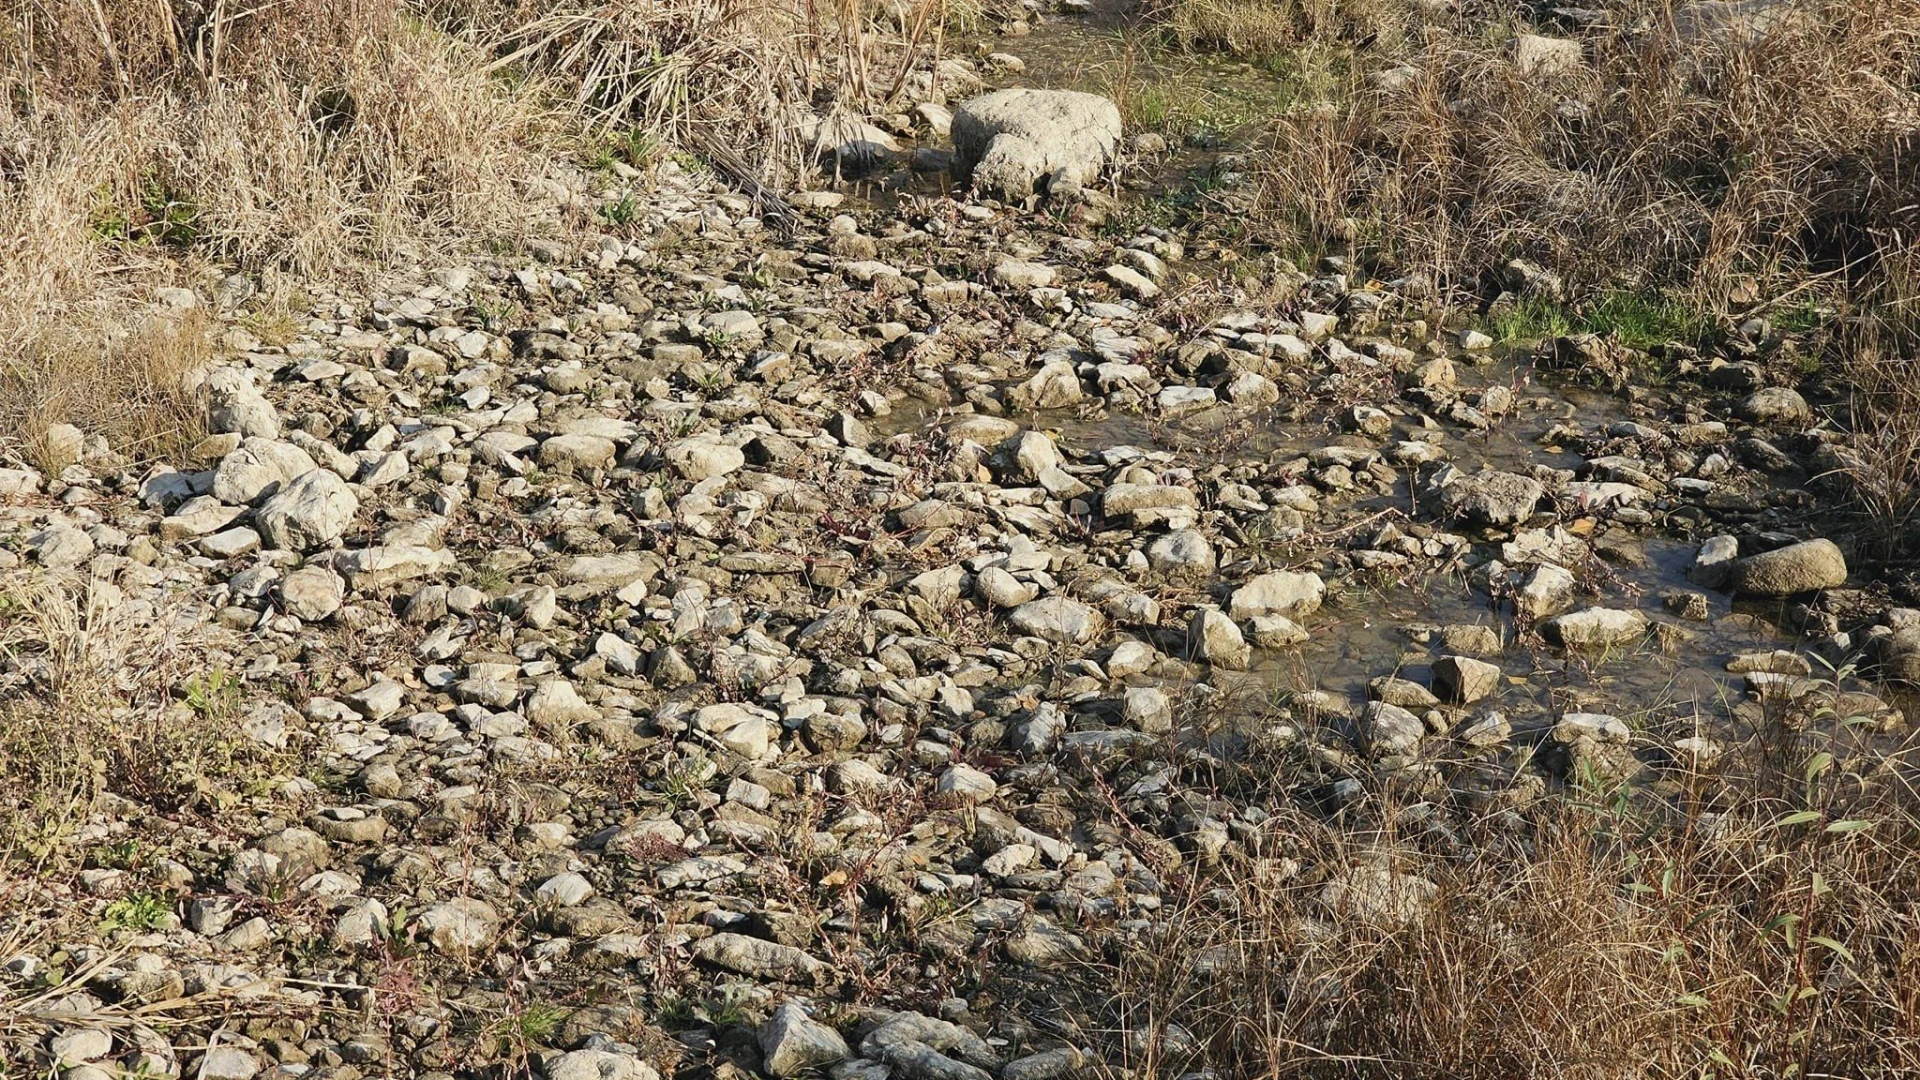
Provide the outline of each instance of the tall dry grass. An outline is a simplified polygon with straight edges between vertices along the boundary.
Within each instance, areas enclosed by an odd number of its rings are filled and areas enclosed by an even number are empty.
[[[158,285],[198,285],[214,269],[318,279],[555,226],[526,186],[614,129],[642,129],[665,141],[710,147],[777,189],[797,182],[810,149],[799,137],[813,111],[869,111],[900,93],[913,66],[938,49],[945,2],[671,0],[291,0],[256,5],[220,0],[16,0],[0,22],[0,268],[0,439],[19,449],[48,424],[132,415],[173,388],[118,377],[169,365],[110,359]],[[98,432],[152,453],[167,448],[149,432],[109,428]],[[59,387],[104,388],[106,408],[77,408],[78,397]]]
[[[205,321],[150,316],[148,307],[158,286],[202,286],[214,268],[323,277],[417,253],[456,236],[516,235],[535,210],[520,186],[542,167],[535,152],[554,127],[553,112],[529,89],[490,76],[488,54],[428,28],[399,0],[255,5],[35,0],[11,6],[0,39],[0,243],[8,252],[0,276],[0,435],[18,451],[49,424],[74,421],[135,457],[167,452],[193,433],[179,404],[182,367],[206,358]]]
[[[1880,259],[1911,244],[1920,192],[1911,164],[1920,134],[1920,7],[1905,0],[1818,0],[1748,33],[1701,29],[1698,15],[1658,0],[1608,7],[1603,27],[1578,32],[1545,29],[1581,41],[1585,60],[1568,71],[1523,71],[1515,62],[1512,31],[1530,29],[1519,8],[1502,19],[1426,24],[1403,49],[1361,54],[1363,71],[1394,75],[1365,83],[1339,108],[1286,117],[1263,154],[1262,206],[1274,230],[1318,239],[1357,230],[1372,253],[1383,260],[1426,269],[1470,290],[1482,271],[1521,256],[1585,283],[1679,285],[1722,300],[1743,279],[1757,278],[1762,292],[1780,294],[1822,272],[1869,276]]]
[[[1759,734],[1707,768],[1668,767],[1665,782],[1637,793],[1571,780],[1563,796],[1526,796],[1524,784],[1471,801],[1435,788],[1365,776],[1366,795],[1336,817],[1285,805],[1260,825],[1246,858],[1171,871],[1171,913],[1148,935],[1115,945],[1087,987],[1106,1009],[1105,1049],[1134,1076],[1530,1078],[1909,1076],[1920,1070],[1920,818],[1912,768],[1899,758],[1854,757],[1846,720],[1830,716],[1808,733]],[[1456,778],[1486,767],[1458,763]]]

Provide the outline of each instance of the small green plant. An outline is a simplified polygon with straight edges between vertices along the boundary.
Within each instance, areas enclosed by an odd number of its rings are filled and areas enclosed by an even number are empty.
[[[681,1031],[696,1026],[699,1022],[693,1003],[684,997],[672,996],[664,999],[660,1002],[656,1015],[656,1023],[663,1029],[670,1031]]]
[[[558,1005],[543,1003],[532,1003],[525,1007],[514,1019],[514,1027],[519,1038],[529,1046],[550,1046],[562,1025],[570,1014],[571,1010]]]
[[[238,706],[241,691],[238,678],[222,669],[215,668],[189,680],[184,686],[184,700],[188,707],[203,718],[214,718],[230,715]]]
[[[662,792],[675,807],[684,807],[692,805],[714,775],[716,768],[714,762],[704,754],[692,753],[666,766],[662,780]]]
[[[1691,344],[1699,343],[1707,337],[1711,324],[1705,315],[1675,297],[1657,292],[1637,290],[1616,290],[1603,293],[1580,308],[1579,317],[1581,328],[1589,332],[1611,335],[1628,347],[1644,348],[1676,341]]]
[[[1564,304],[1544,297],[1528,297],[1495,309],[1487,319],[1487,333],[1500,343],[1513,343],[1542,340],[1573,333],[1577,325],[1572,314]]]
[[[152,893],[135,893],[114,901],[108,906],[103,916],[101,927],[103,933],[118,931],[151,931],[161,927],[171,914],[171,906],[161,897]]]
[[[90,861],[97,867],[122,870],[133,870],[141,863],[141,844],[137,838],[129,838],[119,842],[97,846],[92,852]]]
[[[123,206],[103,187],[90,220],[89,231],[96,240],[155,244],[177,248],[191,247],[200,237],[200,209],[189,194],[158,174],[151,171],[141,178],[136,195],[137,207],[132,209]]]
[[[621,195],[620,199],[600,205],[598,212],[600,217],[608,225],[620,228],[631,226],[640,217],[640,205],[631,193]]]
[[[650,133],[640,128],[631,128],[624,132],[618,141],[618,150],[628,165],[638,169],[649,168],[664,152],[664,146]]]

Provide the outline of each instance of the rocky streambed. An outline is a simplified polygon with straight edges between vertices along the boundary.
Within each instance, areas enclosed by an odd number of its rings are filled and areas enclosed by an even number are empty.
[[[53,432],[63,470],[0,470],[0,559],[10,603],[0,695],[54,706],[100,648],[104,722],[137,745],[222,747],[68,814],[40,806],[59,876],[17,874],[9,896],[7,1054],[76,1080],[140,1071],[221,1079],[538,1072],[555,1080],[676,1073],[1033,1080],[1104,1066],[1188,1034],[1127,1029],[1099,999],[1116,963],[1161,937],[1180,883],[1230,867],[1271,875],[1337,919],[1354,905],[1386,918],[1432,887],[1370,861],[1308,862],[1280,850],[1276,823],[1298,813],[1360,813],[1383,785],[1415,794],[1439,821],[1510,817],[1574,791],[1668,804],[1727,746],[1758,732],[1856,718],[1839,750],[1871,762],[1905,726],[1898,681],[1920,674],[1920,616],[1854,574],[1823,528],[1821,483],[1851,452],[1765,356],[1666,356],[1670,382],[1606,394],[1582,376],[1620,351],[1588,338],[1511,351],[1434,312],[1419,281],[1378,282],[1340,257],[1220,281],[1195,237],[1111,229],[1104,195],[1056,191],[1051,216],[957,196],[843,214],[832,195],[805,198],[788,231],[763,223],[749,200],[663,164],[630,228],[459,265],[400,270],[363,295],[319,295],[272,341],[233,278],[165,298],[219,318],[223,360],[200,376],[212,433],[180,461],[146,467],[81,432]],[[588,208],[622,192],[578,177],[555,197]]]

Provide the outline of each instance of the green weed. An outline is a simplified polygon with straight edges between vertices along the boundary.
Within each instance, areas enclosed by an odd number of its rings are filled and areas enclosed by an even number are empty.
[[[102,934],[117,931],[149,931],[161,928],[172,914],[171,906],[164,898],[152,893],[136,893],[114,901],[106,908],[101,925]]]

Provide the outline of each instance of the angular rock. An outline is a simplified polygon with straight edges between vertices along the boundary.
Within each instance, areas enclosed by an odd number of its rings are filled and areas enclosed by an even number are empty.
[[[1268,615],[1280,615],[1297,620],[1318,610],[1325,596],[1325,583],[1317,574],[1309,572],[1273,571],[1256,576],[1232,593],[1227,608],[1228,615],[1236,620]]]
[[[779,1007],[759,1029],[758,1040],[762,1053],[763,1066],[768,1075],[778,1078],[790,1077],[807,1070],[834,1064],[850,1056],[850,1049],[842,1037],[832,1028],[810,1018],[798,1004],[790,1002]]]
[[[1227,670],[1245,670],[1251,661],[1251,650],[1236,622],[1215,607],[1197,609],[1190,621],[1188,631],[1188,648],[1193,659]]]
[[[828,965],[800,949],[763,939],[736,933],[722,932],[694,943],[693,954],[701,961],[742,975],[799,983],[815,982],[830,971]]]
[[[1098,636],[1104,625],[1103,617],[1088,605],[1066,597],[1052,596],[1024,604],[1012,611],[1008,622],[1021,634],[1040,638],[1055,644],[1087,644]]]
[[[257,524],[264,539],[270,548],[302,552],[330,544],[339,539],[351,524],[359,508],[358,498],[339,476],[325,469],[314,469],[296,478],[267,500],[258,513]]]
[[[1503,671],[1496,665],[1464,656],[1448,655],[1435,660],[1432,668],[1434,688],[1443,699],[1456,704],[1469,704],[1483,699],[1499,688]]]
[[[1472,524],[1493,527],[1509,526],[1523,522],[1532,516],[1545,491],[1543,485],[1533,478],[1503,471],[1489,470],[1475,475],[1459,477],[1441,490],[1441,503],[1448,515]]]
[[[1640,611],[1594,607],[1553,618],[1541,624],[1542,632],[1549,642],[1567,649],[1599,649],[1636,644],[1645,638],[1649,628],[1648,618]]]

